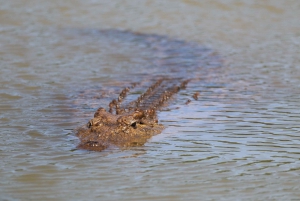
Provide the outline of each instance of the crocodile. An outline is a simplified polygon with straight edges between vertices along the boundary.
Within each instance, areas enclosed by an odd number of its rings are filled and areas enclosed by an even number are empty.
[[[180,89],[185,89],[189,80],[183,80],[179,78],[174,79],[164,77],[158,79],[142,94],[135,100],[123,106],[122,103],[131,89],[128,87],[124,88],[119,95],[117,99],[113,99],[109,104],[107,112],[105,108],[101,107],[96,111],[93,118],[84,126],[79,129],[77,134],[81,141],[78,148],[94,151],[101,151],[109,147],[114,147],[114,146],[123,148],[143,145],[149,138],[162,132],[164,126],[158,123],[157,111],[166,106],[174,94],[178,93]],[[177,85],[174,83],[180,83]]]
[[[102,107],[98,108],[93,118],[89,120],[87,124],[77,129],[77,135],[80,140],[79,149],[84,149],[94,151],[101,151],[110,147],[116,147],[123,148],[143,145],[151,136],[161,133],[164,128],[158,121],[157,113],[162,109],[167,106],[171,99],[192,80],[194,84],[201,80],[201,83],[211,83],[211,80],[222,64],[220,57],[216,52],[210,49],[192,42],[174,39],[164,36],[153,34],[148,34],[134,33],[129,31],[109,30],[86,30],[82,32],[78,31],[84,36],[94,37],[95,36],[102,38],[106,41],[113,41],[132,48],[140,47],[144,51],[148,52],[147,56],[149,57],[144,67],[129,75],[136,81],[122,90],[117,98],[109,102],[106,98],[102,96],[108,104],[106,108]],[[143,93],[135,91],[137,83],[147,83],[148,88],[142,89]],[[132,96],[132,94],[141,94],[136,98],[131,99],[127,96]],[[197,101],[199,93],[197,92],[191,97]],[[83,99],[91,97],[83,92]],[[190,104],[191,100],[187,100],[186,104]]]

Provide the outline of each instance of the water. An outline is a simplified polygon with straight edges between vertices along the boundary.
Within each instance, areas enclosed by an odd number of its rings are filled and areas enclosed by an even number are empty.
[[[1,129],[0,142],[0,200],[188,200],[300,200],[299,179],[300,167],[298,146],[300,141],[299,108],[300,61],[299,56],[300,35],[299,12],[300,5],[298,1],[216,1],[207,3],[190,0],[180,1],[123,1],[119,3],[103,1],[18,1],[0,1],[0,64],[1,68],[0,81],[0,125]],[[188,75],[202,78],[190,83],[187,89],[181,92],[167,110],[159,114],[160,121],[167,127],[162,134],[153,137],[144,146],[125,150],[110,150],[102,152],[88,152],[76,149],[78,141],[72,130],[87,122],[97,107],[104,105],[126,85],[133,81],[141,81],[150,74],[168,73],[171,67],[190,62],[190,66],[203,60],[186,55],[194,48],[217,53],[222,59],[216,60],[215,54],[208,54],[199,70],[183,71]],[[181,52],[183,56],[174,62],[165,58],[164,52],[149,46],[146,41],[150,34],[166,35],[169,44],[177,44],[175,38],[186,42],[173,48],[192,48]],[[200,92],[199,100],[184,104],[196,91]],[[127,30],[145,34],[137,36],[117,30]],[[151,66],[169,66],[166,71]]]

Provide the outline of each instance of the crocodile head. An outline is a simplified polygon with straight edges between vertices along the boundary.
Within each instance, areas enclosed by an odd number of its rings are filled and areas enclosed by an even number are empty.
[[[150,109],[144,110],[137,109],[134,111],[125,111],[119,115],[108,112],[103,108],[99,108],[96,112],[93,118],[83,127],[78,130],[78,135],[81,140],[81,144],[78,147],[89,150],[100,151],[110,146],[124,147],[124,148],[132,146],[140,146],[144,144],[151,136],[161,133],[163,129],[163,125],[159,124],[157,118],[155,111]]]

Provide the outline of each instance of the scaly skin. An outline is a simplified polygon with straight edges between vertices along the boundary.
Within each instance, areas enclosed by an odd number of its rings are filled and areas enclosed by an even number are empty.
[[[169,99],[181,89],[185,87],[189,80],[182,81],[179,79],[160,78],[141,95],[136,100],[129,103],[126,106],[122,106],[121,103],[127,95],[129,88],[125,88],[120,94],[117,100],[113,100],[109,105],[109,112],[102,107],[97,110],[93,118],[89,121],[87,125],[79,129],[77,134],[81,141],[78,148],[96,151],[101,151],[110,146],[116,146],[122,148],[134,146],[141,146],[152,136],[161,133],[164,128],[164,125],[158,123],[157,115],[157,111],[166,105]],[[174,83],[179,83],[179,85],[174,85]]]

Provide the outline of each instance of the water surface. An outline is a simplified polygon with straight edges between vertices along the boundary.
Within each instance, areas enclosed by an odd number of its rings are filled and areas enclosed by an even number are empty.
[[[0,81],[0,135],[0,196],[1,200],[194,200],[293,200],[300,199],[299,175],[300,171],[299,152],[299,101],[300,68],[299,49],[300,41],[299,12],[300,4],[296,1],[247,1],[222,0],[208,3],[191,0],[173,1],[122,1],[122,3],[102,1],[54,1],[14,0],[0,2],[0,64],[1,68]],[[143,146],[125,150],[110,150],[102,152],[90,152],[75,149],[78,142],[73,130],[87,121],[98,107],[106,104],[125,86],[133,82],[140,82],[150,74],[180,74],[199,78],[191,82],[186,90],[180,92],[170,106],[159,114],[159,119],[166,127],[162,134],[153,137]],[[196,90],[200,92],[199,100],[184,104]]]

